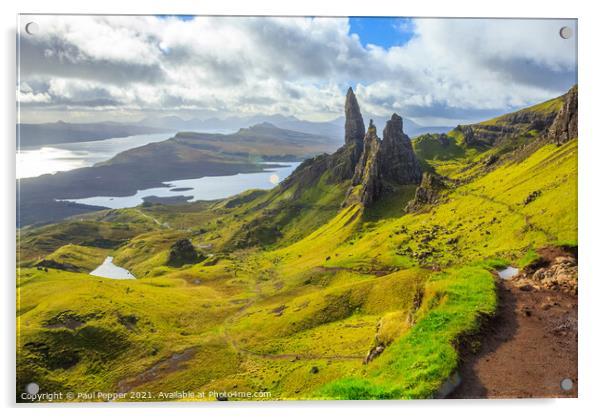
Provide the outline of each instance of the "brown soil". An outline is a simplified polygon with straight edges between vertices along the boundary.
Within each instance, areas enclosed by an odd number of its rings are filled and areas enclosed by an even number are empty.
[[[498,281],[499,308],[497,316],[486,325],[480,337],[464,343],[461,352],[462,363],[459,369],[462,382],[448,398],[531,398],[554,397],[577,397],[577,296],[560,291],[540,290],[523,291],[514,286],[511,281]],[[561,381],[567,378],[573,381],[573,388],[567,392],[561,388]],[[470,349],[479,349],[475,354]],[[557,253],[550,253],[553,257]]]

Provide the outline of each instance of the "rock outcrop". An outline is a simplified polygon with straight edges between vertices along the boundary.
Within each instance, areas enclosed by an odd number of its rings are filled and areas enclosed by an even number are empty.
[[[470,125],[459,125],[455,128],[464,136],[464,144],[467,146],[474,146],[476,141],[474,131]]]
[[[427,171],[423,176],[420,185],[416,190],[415,198],[409,202],[406,208],[406,212],[415,212],[428,205],[437,204],[441,190],[445,189],[445,184],[440,177]]]
[[[199,255],[193,245],[189,239],[179,239],[171,246],[168,259],[167,264],[171,266],[179,267],[185,264],[193,264],[203,260],[204,258],[203,256]]]
[[[394,191],[396,186],[403,185],[417,184],[421,182],[422,172],[408,136],[403,133],[403,123],[400,116],[394,113],[384,129],[382,142],[377,135],[376,129],[371,119],[369,127],[364,139],[363,151],[357,164],[350,189],[345,200],[344,205],[360,202],[365,206],[370,206],[388,192]]]
[[[391,118],[387,123],[383,131],[383,137],[380,154],[380,166],[382,166],[382,175],[384,179],[399,184],[416,184],[420,183],[422,175],[421,167],[415,154],[409,137],[403,131],[403,120],[399,115],[393,114]]]
[[[577,85],[574,85],[563,98],[563,104],[560,110],[557,114],[552,124],[549,128],[547,133],[547,137],[559,145],[578,136],[578,90]]]
[[[487,147],[496,146],[509,141],[529,137],[543,137],[551,141],[561,144],[577,136],[577,115],[578,93],[576,84],[564,95],[545,103],[524,109],[483,122],[469,125],[459,125],[453,130],[462,135],[464,145],[468,147]]]
[[[578,267],[577,258],[571,255],[563,255],[555,258],[550,264],[537,267],[534,271],[527,267],[514,281],[515,286],[522,290],[548,290],[561,291],[576,295],[578,284]]]

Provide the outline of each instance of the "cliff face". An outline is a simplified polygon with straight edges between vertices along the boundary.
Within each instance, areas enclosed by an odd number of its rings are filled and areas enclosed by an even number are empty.
[[[555,118],[547,133],[548,138],[555,141],[557,144],[561,144],[578,136],[578,89],[576,85],[574,85],[563,98],[563,104]]]

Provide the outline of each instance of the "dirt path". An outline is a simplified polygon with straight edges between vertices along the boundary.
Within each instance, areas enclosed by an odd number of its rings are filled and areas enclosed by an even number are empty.
[[[159,220],[152,216],[141,211],[142,210],[137,209],[136,211],[138,212],[143,216],[153,221],[153,222],[161,227],[166,228],[173,228],[166,223],[161,223]]]
[[[577,297],[560,291],[540,290],[523,291],[517,288],[509,281],[498,281],[499,314],[489,324],[479,339],[481,343],[479,351],[475,354],[469,351],[471,345],[465,345],[461,351],[462,363],[459,370],[463,382],[448,398],[516,398],[539,397],[577,397]],[[561,381],[567,378],[573,381],[573,388],[567,392],[561,388]]]

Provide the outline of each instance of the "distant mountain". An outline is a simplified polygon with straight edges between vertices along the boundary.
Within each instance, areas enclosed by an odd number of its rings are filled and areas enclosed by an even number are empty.
[[[292,116],[286,116],[279,114],[273,115],[260,115],[245,117],[210,118],[206,119],[193,118],[185,120],[177,116],[153,117],[148,117],[139,121],[137,124],[179,131],[194,131],[228,133],[235,132],[242,128],[265,122],[270,123],[280,128],[328,137],[337,141],[342,145],[344,133],[344,118],[340,117],[330,121],[321,122],[302,120]],[[427,133],[443,133],[450,130],[455,126],[422,126],[404,117],[404,131],[411,137]],[[376,125],[384,126],[388,118],[368,115],[365,120],[365,124],[368,124],[369,119],[373,119]]]
[[[340,145],[340,140],[321,135],[312,134],[281,128],[269,122],[262,122],[247,128],[241,128],[235,133],[228,134],[214,133],[180,132],[174,138],[176,142],[195,148],[233,155],[258,156],[267,160],[302,160],[323,153],[330,153],[336,150]]]
[[[68,123],[61,121],[52,123],[30,124],[22,123],[17,125],[17,137],[21,147],[29,147],[42,146],[52,144],[102,140],[119,137],[126,137],[134,135],[143,134],[163,133],[170,130],[162,127],[129,124],[112,122],[86,123]]]

